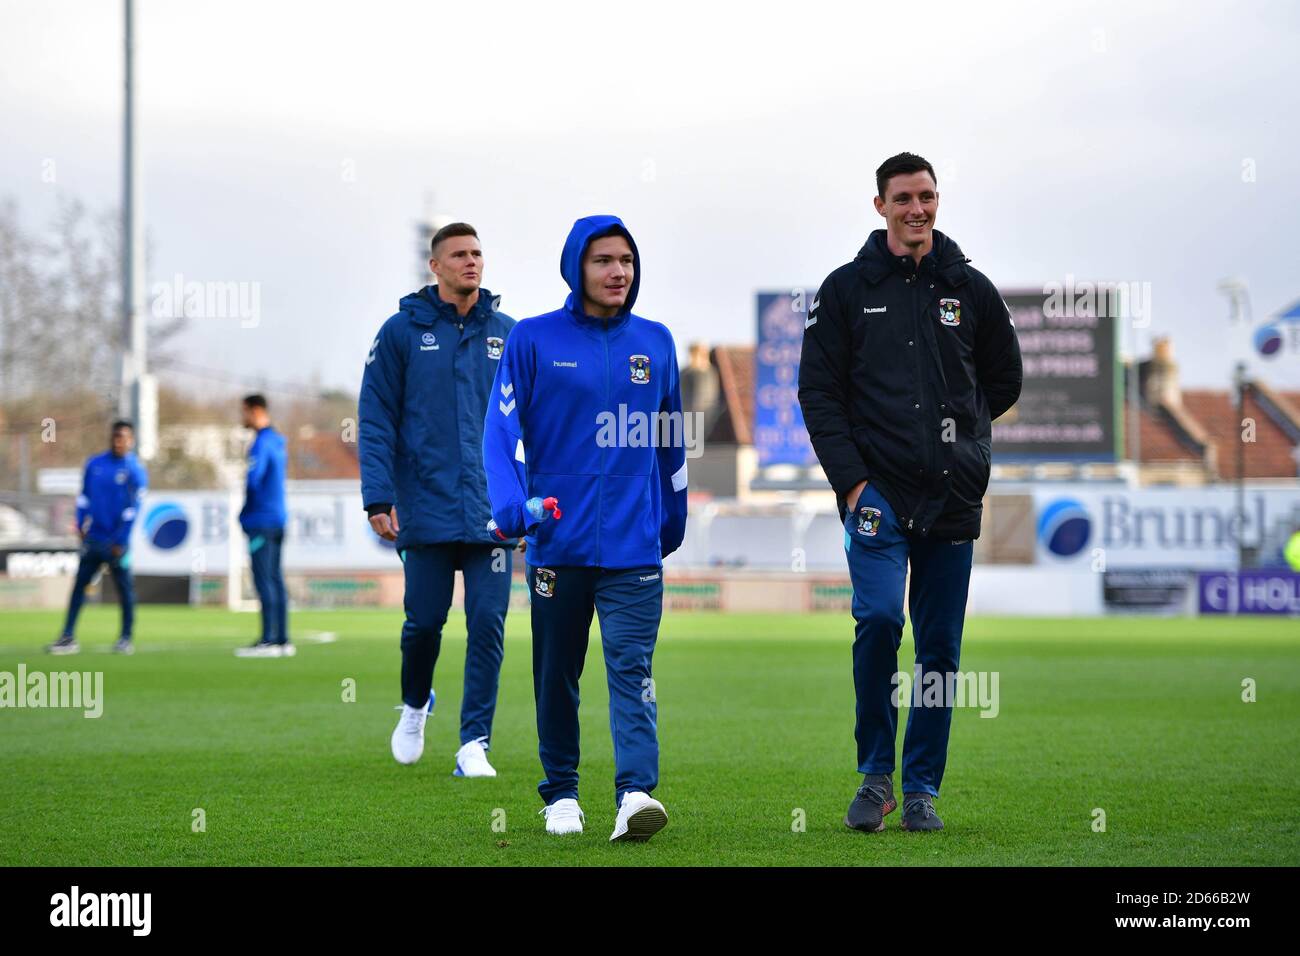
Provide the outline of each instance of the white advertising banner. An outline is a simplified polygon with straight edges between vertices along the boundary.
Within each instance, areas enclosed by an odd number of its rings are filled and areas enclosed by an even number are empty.
[[[1049,569],[1093,572],[1138,568],[1219,569],[1236,567],[1240,538],[1250,547],[1279,540],[1300,527],[1300,482],[1246,487],[1244,523],[1238,515],[1236,493],[1232,487],[1129,489],[1123,486],[1048,483],[998,488],[995,493],[1032,494],[1035,506],[1036,564]],[[246,542],[233,517],[243,500],[226,492],[149,492],[133,531],[134,570],[144,574],[217,574],[225,572],[232,551],[246,564]],[[669,562],[675,566],[736,567],[790,570],[793,552],[806,552],[807,570],[843,571],[842,530],[834,513],[796,518],[789,515],[763,516],[688,520],[688,544]],[[285,570],[395,570],[401,566],[394,549],[371,532],[358,492],[339,489],[295,489],[290,486],[284,558]],[[231,543],[227,534],[233,525],[237,538]]]
[[[1120,568],[1157,568],[1212,569],[1236,566],[1240,541],[1253,548],[1275,537],[1283,527],[1300,528],[1300,482],[1266,486],[1247,486],[1244,498],[1244,517],[1238,514],[1237,492],[1233,487],[1131,489],[1077,485],[1033,485],[1036,520],[1035,534],[1038,564],[1056,567],[1082,566],[1102,570]]]
[[[233,497],[227,492],[151,491],[146,497],[132,532],[133,568],[140,574],[224,574],[233,549],[241,564],[247,563],[247,542],[236,520],[243,496]],[[371,531],[358,492],[290,490],[287,497],[288,514],[282,563],[286,571],[325,570],[393,570],[401,567],[394,548]],[[228,538],[232,528],[237,537],[234,543]]]

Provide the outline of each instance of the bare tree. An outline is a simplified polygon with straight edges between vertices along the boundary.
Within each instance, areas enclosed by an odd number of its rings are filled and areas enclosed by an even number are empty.
[[[116,408],[125,335],[121,305],[121,217],[111,208],[92,214],[80,200],[62,200],[50,227],[37,234],[23,227],[17,202],[12,198],[0,199],[0,429],[6,438],[21,437],[23,462],[36,466],[64,465],[105,442],[107,424]],[[161,349],[180,329],[184,320],[153,320],[150,326],[151,363],[166,364]],[[12,486],[17,449],[8,440],[0,444],[0,483]],[[51,420],[57,426],[57,442],[45,438]]]

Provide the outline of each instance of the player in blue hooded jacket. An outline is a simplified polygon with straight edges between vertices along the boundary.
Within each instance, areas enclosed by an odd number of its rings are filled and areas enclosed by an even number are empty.
[[[147,484],[147,473],[133,452],[134,430],[130,422],[118,420],[111,427],[111,445],[108,451],[90,458],[85,467],[82,493],[77,497],[76,525],[82,544],[80,561],[62,634],[47,650],[54,654],[72,654],[80,650],[73,633],[83,603],[86,588],[103,565],[108,565],[121,603],[121,632],[112,650],[126,654],[133,653],[132,637],[135,599],[130,564],[130,536]]]
[[[651,794],[658,779],[657,714],[651,664],[662,611],[662,559],[682,545],[687,513],[687,468],[676,350],[667,327],[632,314],[642,276],[636,243],[622,222],[614,216],[592,216],[576,221],[561,253],[561,274],[572,291],[560,310],[522,321],[512,334],[497,372],[484,429],[483,452],[495,533],[506,539],[526,533],[533,641],[533,666],[540,757],[546,778],[539,786],[548,833],[581,833],[584,816],[578,804],[579,686],[593,614],[599,614],[609,688],[611,731],[614,739],[617,818],[611,840],[644,840],[667,824],[666,810]]]
[[[367,356],[359,403],[359,446],[363,500],[374,532],[395,544],[404,566],[406,619],[401,634],[402,713],[390,742],[395,760],[412,765],[423,753],[425,720],[433,708],[432,680],[458,568],[464,579],[467,646],[456,776],[496,776],[487,758],[504,648],[504,622],[509,602],[514,541],[502,542],[488,531],[489,510],[481,453],[483,422],[494,375],[515,320],[497,310],[498,298],[480,287],[484,257],[475,229],[464,222],[442,227],[432,238],[430,266],[439,283],[402,298],[399,311],[382,326]]]

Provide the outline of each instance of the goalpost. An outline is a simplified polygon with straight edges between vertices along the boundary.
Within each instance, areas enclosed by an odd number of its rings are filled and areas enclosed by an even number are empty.
[[[226,600],[227,608],[232,611],[249,612],[258,610],[258,601],[244,598],[244,571],[249,567],[247,549],[243,546],[244,536],[239,523],[239,513],[241,506],[241,489],[232,487],[229,492],[227,508],[227,539]]]

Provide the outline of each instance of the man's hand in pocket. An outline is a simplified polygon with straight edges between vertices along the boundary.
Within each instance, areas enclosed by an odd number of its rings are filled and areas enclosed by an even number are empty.
[[[864,480],[850,489],[846,497],[845,502],[846,511],[854,511],[860,498],[869,481]]]

